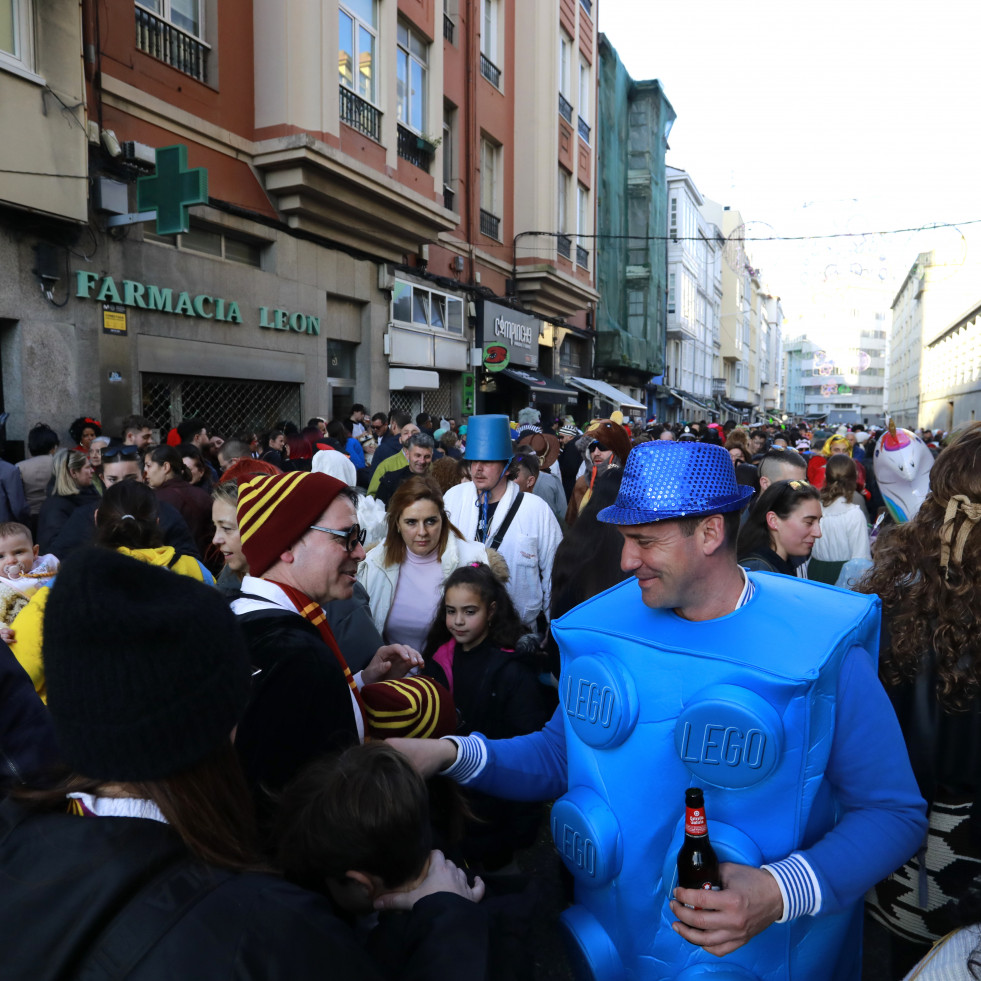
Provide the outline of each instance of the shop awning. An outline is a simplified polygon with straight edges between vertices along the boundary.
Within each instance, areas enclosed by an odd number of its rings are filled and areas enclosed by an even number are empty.
[[[389,368],[390,386],[390,391],[419,390],[435,390],[439,388],[440,381],[438,372],[411,368],[396,368]]]
[[[701,409],[707,409],[716,410],[714,405],[691,394],[685,391],[671,388],[671,394],[683,402],[693,407]]]
[[[606,382],[596,379],[587,379],[579,377],[569,377],[568,383],[582,391],[616,405],[646,412],[647,406]]]
[[[500,374],[524,386],[538,395],[553,396],[552,402],[560,404],[571,402],[577,402],[578,397],[576,392],[565,385],[561,379],[547,376],[533,369],[516,367],[503,368]]]

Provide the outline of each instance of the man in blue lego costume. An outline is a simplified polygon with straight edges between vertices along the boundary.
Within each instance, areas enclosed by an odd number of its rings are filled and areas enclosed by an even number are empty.
[[[477,735],[427,743],[395,741],[427,773],[439,771],[481,791],[514,799],[557,799],[550,821],[557,848],[576,879],[576,904],[563,915],[580,976],[598,981],[681,979],[784,981],[836,981],[860,977],[862,896],[867,889],[915,854],[926,830],[925,813],[899,728],[869,652],[877,650],[879,607],[877,599],[794,578],[741,570],[734,556],[739,513],[751,491],[736,484],[729,454],[712,444],[658,441],[639,445],[628,458],[617,502],[599,513],[599,519],[617,525],[623,537],[622,568],[634,577],[586,602],[551,624],[562,654],[559,709],[540,733],[494,742]],[[676,888],[675,859],[683,837],[684,789],[703,787],[711,837],[721,861],[722,891],[710,893]]]

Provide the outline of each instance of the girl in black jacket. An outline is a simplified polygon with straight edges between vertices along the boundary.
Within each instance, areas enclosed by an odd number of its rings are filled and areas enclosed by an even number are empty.
[[[513,651],[523,628],[506,589],[486,564],[474,563],[457,569],[446,579],[443,598],[426,641],[424,671],[452,692],[459,718],[457,733],[464,736],[478,731],[490,739],[504,739],[539,730],[546,722],[549,715],[537,666]],[[530,846],[535,837],[541,805],[505,801],[468,791],[471,808],[486,823],[474,825],[461,848],[465,857],[491,872],[510,862],[515,848]]]

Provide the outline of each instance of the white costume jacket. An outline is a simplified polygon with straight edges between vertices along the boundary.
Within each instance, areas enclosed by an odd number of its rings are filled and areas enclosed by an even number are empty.
[[[510,574],[507,589],[522,623],[529,628],[534,626],[538,613],[544,611],[547,616],[550,602],[552,566],[555,552],[562,538],[561,529],[553,513],[544,500],[532,494],[524,494],[521,504],[498,550],[507,563]],[[468,482],[448,489],[444,499],[444,506],[452,521],[466,540],[472,541],[476,538],[479,516],[479,505],[475,486]],[[504,520],[518,491],[515,483],[508,481],[503,496],[497,505],[487,538],[489,543]]]

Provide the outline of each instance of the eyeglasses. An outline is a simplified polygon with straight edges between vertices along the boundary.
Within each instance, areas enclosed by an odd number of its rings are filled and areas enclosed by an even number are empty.
[[[319,526],[309,526],[310,530],[315,530],[333,535],[344,540],[343,543],[345,550],[349,554],[353,552],[357,545],[363,545],[366,539],[367,530],[362,528],[356,523],[349,528],[344,530],[332,529]]]
[[[108,446],[102,449],[102,458],[103,462],[111,462],[117,457],[121,457],[125,460],[134,460],[138,458],[139,448],[132,445],[120,445],[118,446]]]
[[[592,441],[589,445],[588,449],[590,453],[594,452],[597,449],[604,449],[601,443],[597,441]]]
[[[382,423],[372,423],[370,427],[374,430],[379,431],[385,428],[386,424]]]

